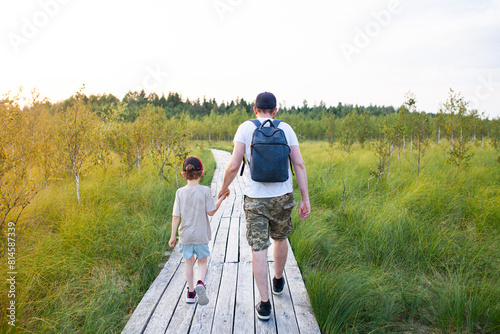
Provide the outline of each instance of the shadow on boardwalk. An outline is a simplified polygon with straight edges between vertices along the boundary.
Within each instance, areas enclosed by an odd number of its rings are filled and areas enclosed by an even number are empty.
[[[310,306],[310,302],[301,274],[290,247],[284,275],[286,280],[284,293],[279,297],[269,293],[273,307],[272,318],[266,322],[260,321],[255,315],[254,306],[259,300],[259,294],[253,279],[251,251],[246,241],[246,223],[242,207],[243,203],[244,179],[238,175],[231,186],[231,195],[223,203],[220,209],[210,220],[212,231],[212,239],[209,245],[211,253],[209,260],[207,277],[205,281],[210,302],[204,306],[185,303],[186,285],[183,259],[176,246],[168,261],[135,310],[122,333],[238,333],[321,333]],[[212,193],[215,197],[222,183],[223,175],[230,158],[230,153],[217,150],[211,150],[218,165],[211,184]],[[268,260],[269,272],[274,273],[272,247],[270,247]],[[271,276],[267,287],[270,291]],[[197,274],[195,265],[195,278]]]

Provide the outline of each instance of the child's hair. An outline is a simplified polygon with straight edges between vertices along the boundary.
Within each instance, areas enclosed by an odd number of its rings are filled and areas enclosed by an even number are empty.
[[[192,164],[188,164],[185,171],[183,171],[183,178],[186,180],[193,180],[201,178],[204,172],[203,170],[196,170],[195,166]]]
[[[193,180],[201,178],[203,174],[203,167],[200,159],[196,157],[191,156],[187,158],[186,158],[183,163],[183,175],[184,179],[189,180]]]

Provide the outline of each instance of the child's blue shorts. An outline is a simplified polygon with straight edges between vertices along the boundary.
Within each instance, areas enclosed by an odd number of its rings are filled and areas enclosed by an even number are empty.
[[[187,244],[185,245],[181,243],[179,243],[179,252],[183,254],[184,259],[190,259],[195,253],[199,259],[201,259],[210,256],[210,252],[208,247],[208,243],[206,244],[201,244],[197,245],[191,244]]]

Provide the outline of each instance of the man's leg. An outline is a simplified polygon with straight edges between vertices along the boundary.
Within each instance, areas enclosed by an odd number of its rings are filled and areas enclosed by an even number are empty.
[[[268,291],[268,276],[267,255],[267,249],[260,251],[252,251],[252,258],[253,262],[252,263],[254,276],[260,295],[261,301],[266,302],[269,300]]]
[[[279,279],[282,277],[287,258],[288,248],[287,238],[286,240],[278,241],[274,240],[274,265],[275,275],[274,273],[275,278]]]

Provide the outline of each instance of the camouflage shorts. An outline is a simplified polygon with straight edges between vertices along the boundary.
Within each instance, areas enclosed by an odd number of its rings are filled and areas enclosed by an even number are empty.
[[[269,237],[278,241],[285,240],[292,231],[292,223],[291,214],[293,207],[297,204],[293,198],[293,194],[289,193],[281,196],[270,198],[252,198],[245,196],[244,203],[244,208],[247,224],[247,240],[253,251],[260,251],[266,249],[271,245]]]

